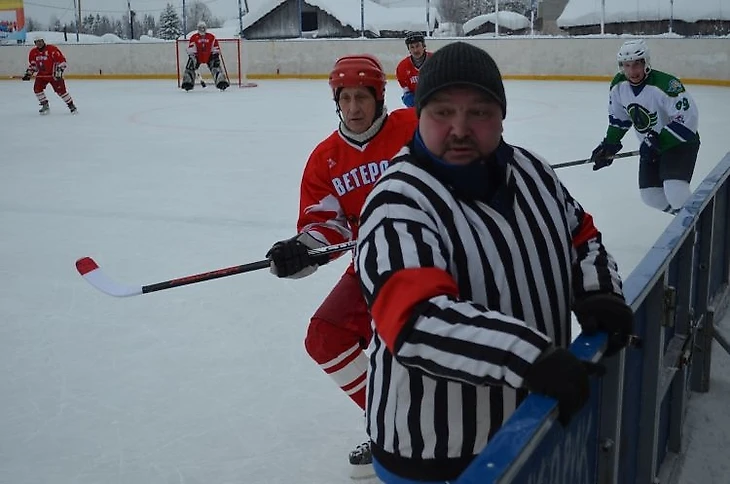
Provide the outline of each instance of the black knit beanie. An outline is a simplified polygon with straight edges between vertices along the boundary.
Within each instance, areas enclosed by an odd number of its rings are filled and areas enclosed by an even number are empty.
[[[419,116],[422,109],[427,103],[430,97],[439,90],[449,86],[460,85],[472,86],[482,90],[495,99],[501,106],[504,120],[506,113],[506,98],[501,75],[497,65],[491,56],[485,50],[464,42],[454,42],[439,49],[432,54],[420,69],[418,82],[415,95],[415,101],[416,111]]]

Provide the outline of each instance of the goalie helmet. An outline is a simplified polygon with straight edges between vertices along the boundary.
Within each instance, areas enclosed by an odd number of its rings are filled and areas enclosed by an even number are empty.
[[[203,33],[207,30],[207,24],[203,21],[199,21],[197,24],[197,28],[198,32]]]
[[[336,62],[329,76],[329,84],[332,90],[334,99],[337,103],[340,89],[347,87],[368,87],[372,89],[375,95],[376,101],[380,102],[384,101],[386,81],[386,75],[381,64],[377,58],[370,54],[357,54],[340,57]]]
[[[622,71],[623,67],[623,62],[644,60],[645,66],[645,73],[647,74],[651,71],[650,62],[650,56],[649,49],[646,43],[642,38],[637,40],[629,40],[624,43],[619,50],[617,57],[619,71]]]
[[[405,39],[405,43],[407,47],[411,44],[420,42],[425,44],[425,39],[424,35],[419,32],[407,32]]]

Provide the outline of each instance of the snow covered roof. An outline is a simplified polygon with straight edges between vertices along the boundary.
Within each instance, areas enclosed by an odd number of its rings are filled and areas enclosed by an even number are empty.
[[[425,2],[423,7],[386,7],[369,0],[364,0],[365,23],[364,28],[377,34],[382,30],[424,30],[426,25],[426,13]],[[357,30],[361,29],[361,0],[302,0],[306,4],[318,8],[335,18],[343,24]],[[287,0],[260,0],[243,19],[244,30],[255,23]],[[430,10],[430,26],[432,30],[439,16],[436,7],[432,6]]]
[[[726,0],[673,0],[673,14],[670,0],[607,0],[605,4],[605,23],[615,23],[645,21],[668,20],[672,17],[676,20],[695,22],[699,20],[730,20],[730,2]],[[570,0],[557,21],[558,27],[572,27],[590,25],[597,25],[601,23],[602,4],[601,0]]]
[[[494,24],[498,21],[500,26],[512,30],[518,30],[530,27],[530,20],[524,16],[518,13],[509,11],[500,11],[497,13],[492,13],[480,15],[470,19],[463,24],[463,30],[465,34],[467,34],[477,29],[486,23],[490,22]]]

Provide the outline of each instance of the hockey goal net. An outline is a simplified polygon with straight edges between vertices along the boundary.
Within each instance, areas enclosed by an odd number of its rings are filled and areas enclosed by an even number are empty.
[[[240,38],[219,38],[218,41],[221,51],[221,66],[231,86],[246,87],[256,87],[257,83],[249,82],[246,76],[246,56],[243,43]],[[188,59],[187,49],[189,41],[188,39],[176,39],[176,55],[177,79],[178,87],[181,86],[183,75]],[[196,79],[196,83],[199,83],[201,79],[204,84],[213,85],[212,77],[208,68],[206,65],[201,65],[198,71],[200,74],[200,79]]]

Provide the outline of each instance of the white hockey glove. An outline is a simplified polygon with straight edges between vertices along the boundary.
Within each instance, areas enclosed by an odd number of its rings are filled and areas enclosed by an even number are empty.
[[[62,65],[57,65],[55,67],[53,76],[54,80],[60,80],[63,78],[64,68]]]

